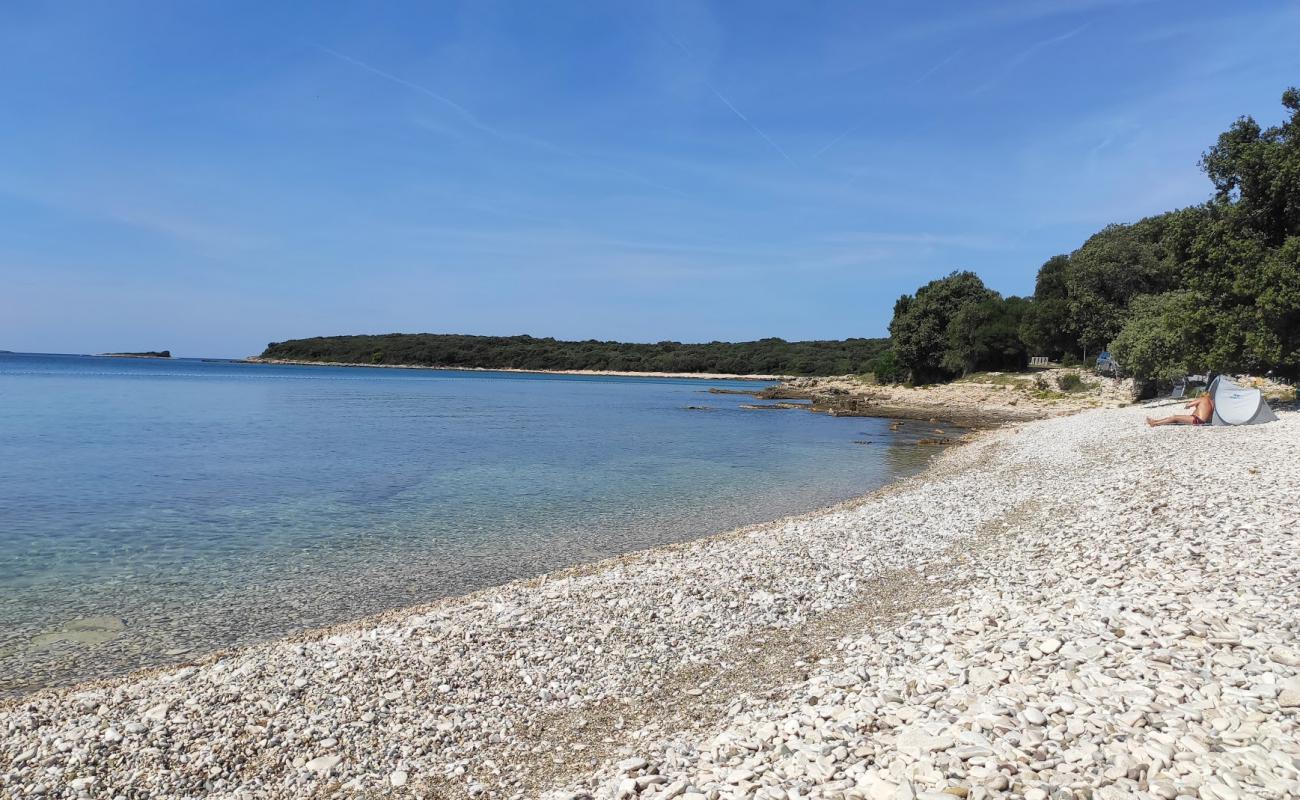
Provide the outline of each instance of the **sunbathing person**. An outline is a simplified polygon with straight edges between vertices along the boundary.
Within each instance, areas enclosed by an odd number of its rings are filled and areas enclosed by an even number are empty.
[[[1197,426],[1210,424],[1213,418],[1214,408],[1213,401],[1208,393],[1186,404],[1183,408],[1193,408],[1192,414],[1173,415],[1159,419],[1148,417],[1146,421],[1149,426],[1154,426],[1174,424],[1184,424]]]

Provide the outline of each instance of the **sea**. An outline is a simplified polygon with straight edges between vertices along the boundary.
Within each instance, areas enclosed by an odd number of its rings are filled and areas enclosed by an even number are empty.
[[[736,381],[256,364],[236,361],[0,353],[0,695],[12,696],[157,665],[193,660],[217,649],[245,645],[658,545],[688,540],[836,503],[921,471],[938,448],[917,445],[936,425],[818,414],[802,409],[745,409],[762,401],[729,391],[755,391],[766,384]]]

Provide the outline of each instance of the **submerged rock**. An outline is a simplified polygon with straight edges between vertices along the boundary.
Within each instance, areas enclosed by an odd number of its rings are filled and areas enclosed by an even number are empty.
[[[30,643],[33,647],[42,648],[62,643],[77,644],[99,644],[110,641],[120,636],[126,625],[120,618],[109,616],[78,618],[67,623],[58,630],[38,635],[32,638]]]

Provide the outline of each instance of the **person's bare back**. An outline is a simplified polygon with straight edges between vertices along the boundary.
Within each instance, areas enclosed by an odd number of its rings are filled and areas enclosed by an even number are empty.
[[[1213,401],[1208,393],[1185,404],[1184,409],[1193,409],[1192,414],[1173,415],[1159,419],[1148,417],[1146,421],[1149,426],[1155,426],[1175,424],[1184,424],[1197,426],[1210,424],[1213,418],[1214,408]]]

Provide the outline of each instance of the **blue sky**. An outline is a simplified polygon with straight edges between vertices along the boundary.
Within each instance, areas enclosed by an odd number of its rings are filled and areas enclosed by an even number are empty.
[[[955,268],[972,269],[1004,294],[1030,293],[1037,265],[1055,253],[1071,251],[1099,227],[1202,201],[1210,192],[1197,158],[1239,114],[1275,124],[1284,87],[1300,83],[1300,4],[1065,0],[1015,3],[561,2],[533,3],[19,3],[0,11],[0,349],[66,352],[169,348],[179,355],[240,356],[257,353],[268,341],[317,334],[414,331],[691,341],[884,335],[896,296]]]

